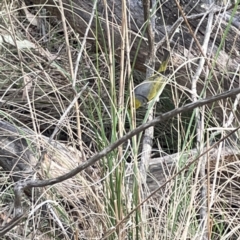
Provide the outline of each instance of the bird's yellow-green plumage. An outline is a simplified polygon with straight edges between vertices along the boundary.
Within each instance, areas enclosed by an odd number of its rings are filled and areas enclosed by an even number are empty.
[[[158,93],[163,86],[166,82],[167,78],[163,75],[161,73],[165,72],[170,57],[170,53],[167,51],[161,64],[157,74],[155,74],[144,81],[135,87],[134,91],[135,109],[137,109],[142,106],[146,104],[154,98],[155,98]]]

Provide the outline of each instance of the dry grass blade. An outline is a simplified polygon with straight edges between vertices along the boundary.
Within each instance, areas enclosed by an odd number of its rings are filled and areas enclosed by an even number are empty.
[[[239,198],[240,190],[238,132],[228,138],[230,131],[235,131],[239,124],[239,91],[239,7],[239,0],[234,4],[223,5],[221,1],[215,1],[215,5],[211,6],[193,1],[182,1],[180,10],[176,5],[179,1],[156,1],[146,1],[153,4],[145,14],[156,14],[155,36],[148,39],[145,30],[144,9],[138,0],[125,1],[115,0],[102,1],[76,0],[48,1],[41,4],[36,0],[24,0],[26,5],[14,0],[0,1],[0,174],[1,203],[0,220],[1,226],[0,233],[7,239],[137,239],[202,239],[208,233],[208,239],[237,239],[239,235]],[[136,70],[145,71],[149,47],[152,54],[152,61],[158,64],[162,58],[162,51],[153,52],[155,48],[169,43],[171,51],[171,63],[169,67],[169,81],[156,106],[157,118],[145,124],[146,108],[128,111],[133,104],[133,88],[145,79],[145,74]],[[142,150],[142,131],[155,125],[149,170],[146,174],[146,186],[139,184],[139,161]],[[195,133],[198,120],[195,116],[194,109],[205,105],[204,117],[201,122],[201,147],[196,150],[197,137]],[[206,38],[207,48],[203,47],[207,19],[212,13],[213,25]],[[208,162],[202,169],[202,177],[198,174],[197,165],[201,156]],[[206,228],[201,224],[200,209],[206,209],[207,198]],[[202,62],[197,70],[197,62],[207,54],[209,72]],[[196,91],[190,87],[195,73]],[[207,193],[201,194],[202,186],[207,186]],[[190,105],[193,93],[196,102]],[[215,72],[212,78],[211,68]],[[15,203],[15,208],[9,203]],[[144,209],[139,207],[144,203]],[[179,16],[182,9],[184,14]]]

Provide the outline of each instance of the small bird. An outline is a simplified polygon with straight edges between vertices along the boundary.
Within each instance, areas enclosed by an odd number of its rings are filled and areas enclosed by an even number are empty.
[[[150,101],[157,95],[160,90],[160,89],[164,87],[167,80],[167,78],[163,75],[160,73],[164,73],[167,67],[167,65],[169,61],[170,56],[170,52],[166,51],[158,72],[145,80],[141,83],[135,87],[134,91],[135,109],[137,109],[140,107],[145,105]]]

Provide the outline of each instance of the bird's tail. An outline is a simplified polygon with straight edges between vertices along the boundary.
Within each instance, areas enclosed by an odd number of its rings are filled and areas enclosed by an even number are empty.
[[[164,56],[161,64],[158,71],[160,73],[164,73],[166,71],[167,67],[170,57],[170,51],[169,51],[165,49],[164,50]]]

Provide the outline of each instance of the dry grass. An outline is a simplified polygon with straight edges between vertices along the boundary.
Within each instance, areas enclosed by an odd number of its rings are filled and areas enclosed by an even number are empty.
[[[35,164],[41,147],[48,150],[42,165],[36,176],[43,179],[53,178],[66,173],[96,153],[101,149],[117,139],[120,110],[115,108],[113,96],[111,92],[111,75],[105,53],[100,51],[97,55],[90,45],[86,44],[77,74],[76,87],[72,87],[71,69],[67,52],[71,53],[74,70],[81,43],[75,32],[68,25],[67,32],[71,49],[66,49],[66,32],[61,22],[40,11],[43,17],[38,19],[37,26],[29,23],[30,17],[26,18],[16,1],[9,1],[13,4],[0,3],[0,36],[5,38],[0,50],[0,89],[1,119],[31,130],[31,134],[25,136],[34,147],[32,164]],[[125,144],[121,158],[117,150],[97,164],[68,180],[53,186],[34,190],[31,197],[25,197],[23,204],[31,209],[25,220],[7,234],[6,239],[72,239],[99,239],[138,205],[140,192],[144,191],[149,194],[153,189],[148,186],[138,186],[130,176],[138,177],[136,166],[131,160],[138,159],[141,147],[135,149],[131,142]],[[143,236],[147,239],[201,239],[202,235],[199,218],[202,201],[200,196],[201,182],[198,173],[199,167],[197,163],[173,179],[155,195],[150,198],[141,210],[134,212],[126,222],[122,223],[110,239],[137,239],[136,236]],[[207,200],[209,204],[207,224],[211,239],[236,239],[239,235],[239,157],[234,150],[226,157],[220,157],[225,146],[218,146],[219,155],[213,159],[206,155],[211,164],[206,169],[208,188]],[[154,149],[157,156],[161,156],[162,149],[168,152],[179,154],[177,160],[178,164],[157,166],[155,170],[157,174],[147,183],[155,182],[159,186],[180,169],[190,160],[181,154],[192,150],[195,144],[195,122],[191,118],[192,112],[185,116],[180,116],[155,128],[155,136]],[[160,103],[158,103],[156,112],[165,112],[181,104],[189,101],[189,93],[186,93],[172,81],[163,94]],[[1,190],[1,223],[7,223],[12,217],[13,213],[9,202],[13,203],[12,181],[8,174],[2,171],[0,180]],[[87,83],[89,84],[78,101],[79,108],[72,108],[62,124],[56,138],[58,145],[50,144],[45,136],[50,136],[75,95],[75,90],[80,91]],[[142,108],[137,114],[137,125],[142,122],[146,111]],[[206,113],[211,120],[211,125],[219,124],[209,108]],[[131,127],[131,120],[126,117],[123,132],[127,132]],[[135,71],[135,85],[145,77]],[[116,65],[114,78],[118,79],[120,66]],[[125,84],[125,98],[128,99],[129,85]],[[117,97],[120,83],[116,81],[115,95]],[[7,36],[12,36],[15,43],[6,42]],[[224,104],[222,104],[223,115],[228,114]],[[162,179],[158,179],[160,170],[165,171],[162,175]],[[36,13],[39,8],[33,8],[31,13]],[[204,129],[210,132],[208,122]],[[17,41],[25,46],[15,45]],[[148,216],[142,215],[145,209]],[[80,127],[76,123],[80,118]]]

